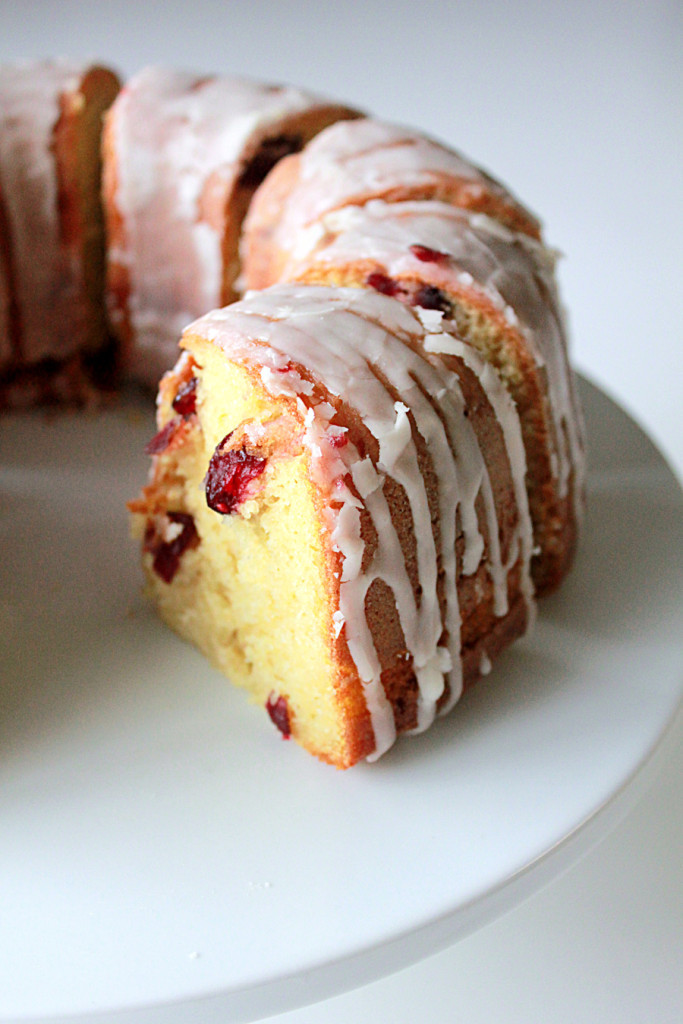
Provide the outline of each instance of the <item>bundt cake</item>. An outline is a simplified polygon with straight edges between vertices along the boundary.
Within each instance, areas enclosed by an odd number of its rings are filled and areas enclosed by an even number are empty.
[[[118,92],[119,82],[113,71],[97,66],[55,60],[0,67],[0,405],[81,397],[88,387],[82,363],[107,345],[103,299],[104,249],[103,218],[100,197],[100,144],[102,116]]]
[[[107,117],[104,139],[104,197],[109,241],[107,278],[110,321],[119,341],[121,369],[125,375],[155,388],[162,373],[174,364],[180,330],[194,318],[237,297],[234,286],[238,272],[237,253],[241,224],[255,188],[281,156],[299,149],[320,130],[338,119],[355,116],[354,111],[293,88],[273,86],[227,76],[202,76],[150,66],[127,82]]]
[[[554,274],[555,254],[544,245],[539,221],[502,184],[438,141],[293,89],[148,67],[122,87],[108,69],[53,61],[0,71],[0,404],[84,396],[98,352],[111,353],[111,379],[158,387],[157,432],[149,443],[150,479],[130,505],[149,593],[164,620],[263,705],[277,728],[323,760],[342,768],[383,755],[399,734],[423,731],[534,621],[536,596],[556,588],[569,569],[581,521],[584,469],[582,426]]]
[[[371,290],[280,284],[206,316],[184,331],[181,358],[160,387],[159,432],[150,444],[154,472],[140,499],[132,504],[150,591],[163,618],[269,710],[279,728],[324,760],[341,767],[384,752],[399,732],[424,730],[483,671],[501,648],[523,632],[534,612],[529,568],[532,540],[524,480],[525,464],[518,414],[499,378],[449,321]]]

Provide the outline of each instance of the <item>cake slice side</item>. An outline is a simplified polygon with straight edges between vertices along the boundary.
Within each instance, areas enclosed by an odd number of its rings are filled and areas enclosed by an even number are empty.
[[[142,543],[147,589],[162,618],[269,713],[276,726],[321,759],[345,768],[373,751],[374,739],[361,689],[339,634],[334,615],[339,603],[340,555],[331,548],[320,493],[311,480],[310,453],[300,440],[305,427],[296,403],[269,396],[253,369],[225,360],[220,350],[190,333],[184,339],[186,354],[163,380],[159,410],[163,448],[154,457],[153,476],[140,501],[132,503],[136,532]],[[172,404],[191,380],[195,410],[179,416]],[[209,473],[213,483],[212,508],[206,499]],[[178,543],[186,517],[191,537]]]

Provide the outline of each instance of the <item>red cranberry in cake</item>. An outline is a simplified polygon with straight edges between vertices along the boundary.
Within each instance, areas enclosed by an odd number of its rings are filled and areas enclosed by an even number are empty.
[[[430,262],[442,265],[447,264],[450,259],[449,253],[439,251],[420,244],[414,244],[409,247],[412,255],[422,262]]]
[[[143,550],[153,555],[153,568],[157,575],[166,583],[171,583],[179,568],[181,558],[185,551],[198,546],[200,539],[192,516],[188,513],[176,512],[169,512],[148,522],[143,541]]]
[[[285,739],[289,739],[291,735],[291,727],[288,703],[285,697],[271,692],[266,703],[266,709],[271,719]]]
[[[304,140],[301,134],[283,134],[263,140],[256,153],[246,165],[240,175],[239,182],[241,186],[257,187],[264,179],[270,170],[284,157],[299,152],[303,145]]]
[[[196,412],[196,397],[197,377],[191,377],[187,382],[181,385],[172,403],[174,411],[185,418],[187,418]]]
[[[412,297],[411,301],[413,305],[428,309],[436,310],[441,312],[448,316],[452,315],[453,309],[452,304],[443,292],[435,286],[425,285],[418,288]]]
[[[167,449],[181,422],[178,416],[172,419],[162,428],[153,437],[145,446],[144,450],[147,455],[159,455]]]
[[[248,453],[244,447],[233,449],[226,448],[231,436],[229,433],[218,445],[211,458],[205,482],[206,501],[209,507],[220,514],[230,514],[236,511],[238,507],[248,496],[249,484],[264,471],[267,460]]]
[[[383,294],[391,296],[397,296],[402,293],[402,289],[398,282],[380,272],[374,272],[369,274],[366,280],[367,286]]]

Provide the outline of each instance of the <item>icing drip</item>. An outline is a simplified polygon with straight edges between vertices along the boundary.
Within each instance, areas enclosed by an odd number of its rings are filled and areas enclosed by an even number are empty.
[[[385,751],[396,737],[393,713],[381,684],[381,665],[365,612],[365,598],[376,579],[390,587],[418,685],[417,731],[429,726],[448,682],[452,704],[462,689],[456,550],[456,511],[464,536],[463,572],[473,573],[484,559],[494,585],[496,614],[505,614],[508,573],[521,551],[527,572],[531,544],[528,512],[521,511],[519,533],[505,565],[501,560],[497,519],[485,458],[467,412],[458,373],[447,368],[436,352],[447,352],[472,365],[483,387],[496,391],[494,410],[499,406],[514,477],[524,479],[524,461],[517,418],[494,373],[489,378],[479,356],[454,335],[452,324],[427,330],[415,312],[387,296],[364,290],[279,286],[207,315],[187,328],[222,347],[229,359],[259,368],[265,388],[294,397],[301,408],[314,479],[329,493],[328,521],[332,542],[343,558],[335,627],[343,625],[347,644],[361,680],[375,735],[375,758]],[[377,443],[377,458],[362,457],[351,441],[339,445],[339,430],[329,424],[335,409],[328,401],[313,402],[310,385],[296,370],[300,366],[332,396],[350,402]],[[390,476],[402,489],[410,509],[416,548],[418,592],[416,596],[384,487]],[[363,566],[364,546],[361,536],[361,510],[369,514],[378,542],[369,564]],[[425,478],[425,459],[432,464],[440,526],[435,532]],[[486,538],[481,536],[475,503],[481,501],[485,509]],[[439,569],[445,581],[443,610],[436,595]],[[522,485],[517,497],[525,511],[526,493]]]
[[[511,471],[518,516],[518,529],[511,545],[507,563],[502,563],[499,545],[497,524],[493,515],[493,503],[490,494],[490,479],[486,478],[487,501],[486,505],[489,541],[493,543],[495,556],[489,560],[488,567],[493,583],[496,614],[503,614],[507,607],[506,577],[519,558],[521,566],[520,587],[526,606],[527,631],[532,627],[536,617],[533,582],[530,573],[530,564],[533,553],[533,528],[529,511],[525,481],[526,471],[526,457],[518,414],[510,395],[491,366],[470,346],[450,334],[430,333],[424,342],[427,352],[457,355],[476,374],[486,393],[503,433]],[[426,326],[433,328],[435,319],[433,312],[420,310],[419,314]],[[448,699],[440,713],[446,714],[457,700],[458,694],[451,689]],[[490,671],[490,661],[486,658],[484,663]]]

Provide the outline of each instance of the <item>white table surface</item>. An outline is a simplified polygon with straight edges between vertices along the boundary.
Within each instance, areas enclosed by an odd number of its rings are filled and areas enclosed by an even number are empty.
[[[548,239],[566,254],[561,271],[565,300],[571,314],[576,365],[637,418],[683,478],[683,394],[680,351],[683,316],[682,66],[683,5],[675,0],[596,0],[566,4],[434,0],[350,3],[273,0],[147,4],[111,0],[105,3],[0,0],[0,60],[58,54],[97,56],[128,74],[148,63],[166,63],[200,70],[234,72],[304,85],[356,104],[388,119],[416,125],[451,142],[498,175],[544,217]],[[527,902],[443,952],[396,975],[322,1003],[268,1019],[279,1024],[338,1024],[354,1021],[382,1024],[491,1024],[595,1022],[602,1024],[673,1024],[683,1020],[683,725],[680,721],[667,745],[667,758],[647,793],[599,846]]]

